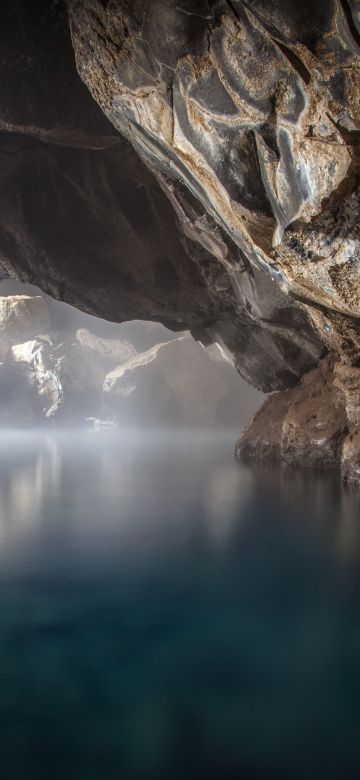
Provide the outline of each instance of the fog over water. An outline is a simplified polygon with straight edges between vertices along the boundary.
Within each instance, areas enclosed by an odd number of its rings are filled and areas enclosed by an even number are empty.
[[[169,431],[134,431],[128,437],[117,432],[1,433],[0,442],[0,718],[2,738],[1,776],[6,780],[141,778],[154,780],[211,778],[354,778],[360,771],[360,675],[359,668],[360,540],[358,492],[343,487],[329,474],[241,466],[233,460],[231,434]]]

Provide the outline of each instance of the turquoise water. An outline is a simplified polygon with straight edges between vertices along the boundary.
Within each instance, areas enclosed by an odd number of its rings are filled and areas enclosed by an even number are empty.
[[[0,702],[1,780],[197,780],[357,778],[360,771],[360,498],[356,491],[338,486],[335,476],[240,466],[233,461],[231,439],[209,434],[88,434],[72,435],[3,434],[0,443]]]

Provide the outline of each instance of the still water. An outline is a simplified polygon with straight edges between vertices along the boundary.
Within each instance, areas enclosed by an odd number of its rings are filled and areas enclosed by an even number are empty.
[[[233,461],[231,439],[212,434],[87,434],[2,434],[0,444],[0,700],[1,780],[271,780],[352,779],[360,775],[360,494],[339,486],[334,476],[240,466]]]

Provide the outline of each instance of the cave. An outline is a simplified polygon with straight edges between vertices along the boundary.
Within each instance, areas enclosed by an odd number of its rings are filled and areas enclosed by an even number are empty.
[[[360,0],[11,0],[1,10],[0,47],[0,708],[3,780],[181,780],[354,779],[360,772],[359,598],[360,594]]]
[[[0,151],[1,157],[0,276],[38,285],[45,293],[113,323],[135,319],[154,320],[175,331],[187,330],[203,344],[219,343],[244,379],[265,393],[280,392],[262,412],[261,435],[251,426],[237,446],[239,457],[277,457],[291,463],[330,464],[341,469],[345,480],[359,480],[359,235],[358,228],[359,108],[359,10],[356,1],[305,2],[300,5],[290,0],[187,1],[179,7],[174,1],[136,2],[94,0],[28,4],[18,0],[4,7],[1,40]],[[306,375],[321,388],[325,375],[331,388],[315,417],[306,414]],[[303,446],[290,444],[287,430],[298,430],[301,424]],[[266,411],[275,407],[279,422],[276,431]],[[294,403],[303,405],[301,416],[293,415]]]

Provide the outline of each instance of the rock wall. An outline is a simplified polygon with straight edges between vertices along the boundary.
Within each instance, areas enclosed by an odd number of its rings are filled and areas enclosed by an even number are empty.
[[[112,0],[105,5],[97,0],[69,0],[72,35],[79,72],[109,120],[130,142],[151,167],[174,208],[184,232],[214,255],[241,305],[261,328],[261,339],[287,337],[295,351],[300,373],[306,370],[302,353],[306,349],[305,320],[309,316],[314,336],[350,359],[359,359],[358,322],[360,311],[359,187],[360,76],[358,5],[336,0],[307,0],[300,5],[290,0],[219,0],[179,3],[175,0],[136,1],[130,6],[122,0]],[[292,355],[289,343],[286,358],[290,369]],[[296,314],[290,303],[297,301]]]

